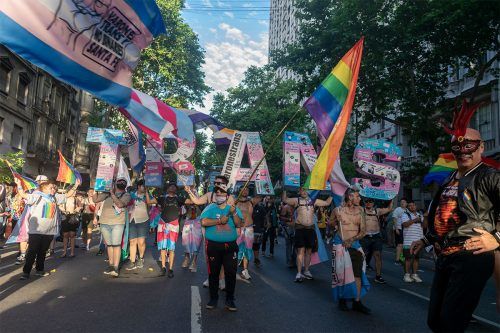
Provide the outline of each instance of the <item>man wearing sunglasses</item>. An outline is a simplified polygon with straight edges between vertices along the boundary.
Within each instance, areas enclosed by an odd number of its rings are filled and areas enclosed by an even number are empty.
[[[484,144],[478,131],[470,128],[465,128],[459,133],[455,127],[451,144],[452,152],[457,162],[458,169],[445,181],[434,198],[429,208],[428,221],[428,230],[424,238],[411,244],[411,253],[417,253],[424,246],[433,245],[438,255],[430,299],[428,317],[428,324],[433,332],[462,332],[466,329],[480,298],[482,290],[493,272],[495,260],[494,250],[499,248],[500,239],[495,228],[496,220],[500,213],[500,173],[482,162],[481,154],[484,150]],[[454,121],[454,126],[459,126],[458,122]]]

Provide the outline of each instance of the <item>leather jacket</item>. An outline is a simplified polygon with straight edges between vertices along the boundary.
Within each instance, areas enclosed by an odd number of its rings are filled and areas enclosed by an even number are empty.
[[[434,221],[436,210],[439,204],[441,194],[449,182],[455,177],[456,171],[452,173],[439,189],[429,207],[428,222],[428,230],[423,240],[428,246],[437,242],[442,246],[463,244],[467,238],[479,235],[471,229],[476,228],[484,229],[489,232],[494,232],[500,215],[500,172],[488,166],[481,162],[477,166],[470,170],[459,179],[457,199],[458,203],[460,222],[454,229],[446,234],[444,238],[440,238],[436,233],[434,227]]]

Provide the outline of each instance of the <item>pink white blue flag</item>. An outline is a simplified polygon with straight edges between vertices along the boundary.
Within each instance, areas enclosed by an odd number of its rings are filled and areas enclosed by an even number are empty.
[[[165,31],[164,23],[160,12],[154,0],[0,0],[0,42],[22,57],[40,67],[59,79],[89,92],[108,103],[120,106],[126,106],[130,100],[132,72],[139,60],[141,50],[149,45],[155,37]]]
[[[144,147],[142,135],[142,131],[131,121],[127,120],[128,129],[124,131],[128,147],[129,158],[132,169],[138,173],[140,173],[142,170],[146,161],[146,155]]]

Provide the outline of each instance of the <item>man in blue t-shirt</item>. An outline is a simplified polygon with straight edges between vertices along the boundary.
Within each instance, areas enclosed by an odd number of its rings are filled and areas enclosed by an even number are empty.
[[[231,311],[238,311],[234,302],[234,293],[236,281],[237,263],[238,246],[236,242],[238,236],[235,228],[239,227],[243,219],[241,211],[233,205],[227,203],[228,199],[227,186],[223,184],[215,185],[214,191],[215,195],[215,202],[207,206],[203,211],[200,217],[202,225],[205,229],[206,251],[209,273],[209,280],[210,300],[205,308],[212,309],[216,307],[218,302],[219,274],[223,265],[225,273],[226,297],[225,307]]]

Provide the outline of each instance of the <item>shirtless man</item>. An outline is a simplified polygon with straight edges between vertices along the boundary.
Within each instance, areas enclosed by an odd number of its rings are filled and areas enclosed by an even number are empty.
[[[329,197],[326,201],[318,199],[313,203],[308,194],[307,190],[301,186],[299,189],[299,198],[288,198],[285,190],[283,193],[282,202],[296,208],[295,227],[295,246],[297,250],[297,274],[294,282],[301,282],[305,279],[312,280],[313,277],[309,269],[311,258],[312,250],[315,241],[314,216],[315,215],[314,210],[315,207],[326,207],[330,205],[332,201],[332,197]],[[303,265],[305,270],[302,272]]]
[[[361,247],[359,241],[365,234],[365,218],[364,213],[360,206],[360,196],[358,191],[351,189],[347,189],[344,199],[344,205],[336,208],[332,212],[330,219],[330,224],[333,228],[337,227],[338,232],[335,238],[336,245],[342,243],[347,250],[351,259],[353,272],[355,279],[356,288],[357,292],[356,297],[353,302],[353,310],[368,314],[372,311],[362,304],[360,300],[362,282],[361,284],[362,268],[364,259],[362,253],[358,249]],[[342,311],[348,311],[346,299],[340,299],[339,306]]]
[[[381,275],[382,262],[381,251],[382,253],[383,240],[381,232],[380,217],[391,212],[392,208],[392,203],[386,208],[374,208],[374,200],[370,198],[366,198],[364,211],[366,220],[366,235],[360,241],[366,256],[367,265],[370,263],[372,255],[375,259],[375,263],[376,273],[375,282],[382,284],[385,284],[386,282]]]
[[[190,199],[187,203],[192,203],[199,206],[209,204],[214,203],[216,196],[214,192],[208,192],[203,195],[199,197],[192,191],[190,187],[186,186],[185,185],[185,189]],[[222,185],[227,185],[229,181],[225,176],[221,175],[215,177],[214,186]],[[222,267],[219,279],[220,290],[226,289],[225,288],[224,271]],[[230,195],[227,202],[228,205],[234,205],[234,198]],[[204,286],[208,288],[209,284],[208,278],[203,284]]]
[[[241,192],[239,201],[237,201],[236,206],[242,212],[244,224],[243,227],[238,229],[240,235],[238,239],[239,247],[238,259],[243,261],[243,270],[241,273],[241,277],[247,280],[251,279],[248,270],[248,264],[251,259],[252,255],[252,247],[254,238],[253,221],[252,215],[253,213],[253,204],[251,199],[249,196],[249,192],[248,188],[244,188]]]

